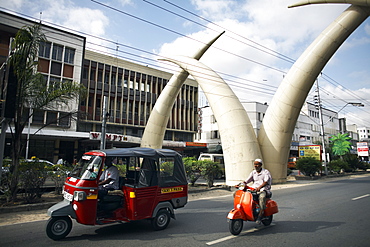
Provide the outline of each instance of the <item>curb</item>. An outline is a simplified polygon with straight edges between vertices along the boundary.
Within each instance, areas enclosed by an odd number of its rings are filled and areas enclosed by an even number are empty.
[[[5,207],[0,207],[0,214],[10,213],[19,212],[32,211],[37,210],[46,209],[56,204],[56,202],[46,202],[48,203],[44,203],[26,204],[17,206]]]
[[[0,207],[0,214],[11,213],[20,212],[24,212],[38,210],[47,209],[54,205],[58,203],[60,201],[56,201],[54,202],[46,202],[30,204],[25,204],[16,206]],[[194,187],[190,186],[188,188],[188,192],[189,194],[207,192],[213,190],[229,190],[227,186],[221,185],[210,188],[209,188],[204,185],[205,186],[198,186]]]

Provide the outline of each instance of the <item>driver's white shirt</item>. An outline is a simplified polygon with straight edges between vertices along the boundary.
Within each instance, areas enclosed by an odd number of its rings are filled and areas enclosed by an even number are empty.
[[[102,181],[106,180],[106,179],[110,178],[113,180],[108,184],[106,184],[102,186],[108,189],[112,189],[116,190],[119,189],[119,172],[117,167],[113,165],[103,171],[99,180]]]
[[[245,181],[247,184],[251,182],[253,182],[253,185],[250,187],[257,188],[263,184],[263,182],[267,182],[267,185],[262,188],[261,191],[270,191],[271,187],[272,178],[270,172],[266,169],[262,168],[261,172],[259,173],[255,170],[252,171],[249,176]]]

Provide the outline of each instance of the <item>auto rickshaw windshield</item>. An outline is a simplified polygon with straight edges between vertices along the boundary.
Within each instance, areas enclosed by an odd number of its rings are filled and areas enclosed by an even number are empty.
[[[70,175],[77,178],[84,180],[94,180],[97,178],[100,168],[102,164],[102,156],[84,155],[73,170]]]

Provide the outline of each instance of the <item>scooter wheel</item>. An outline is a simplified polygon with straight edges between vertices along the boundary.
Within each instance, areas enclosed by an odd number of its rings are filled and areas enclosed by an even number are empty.
[[[46,233],[49,238],[55,240],[59,240],[65,238],[70,232],[72,228],[72,223],[71,219],[67,216],[64,216],[60,217],[51,217],[48,221],[46,227]]]
[[[231,234],[235,235],[239,235],[242,230],[243,226],[243,220],[241,219],[231,219],[229,222],[229,229],[231,233]]]
[[[264,217],[261,221],[264,226],[267,226],[271,224],[273,217],[273,215],[268,216]]]

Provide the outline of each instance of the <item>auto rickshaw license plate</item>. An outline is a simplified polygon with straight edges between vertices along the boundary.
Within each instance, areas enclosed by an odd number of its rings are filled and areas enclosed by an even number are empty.
[[[73,195],[67,192],[63,191],[63,195],[64,199],[69,200],[67,201],[72,201],[73,199]]]

